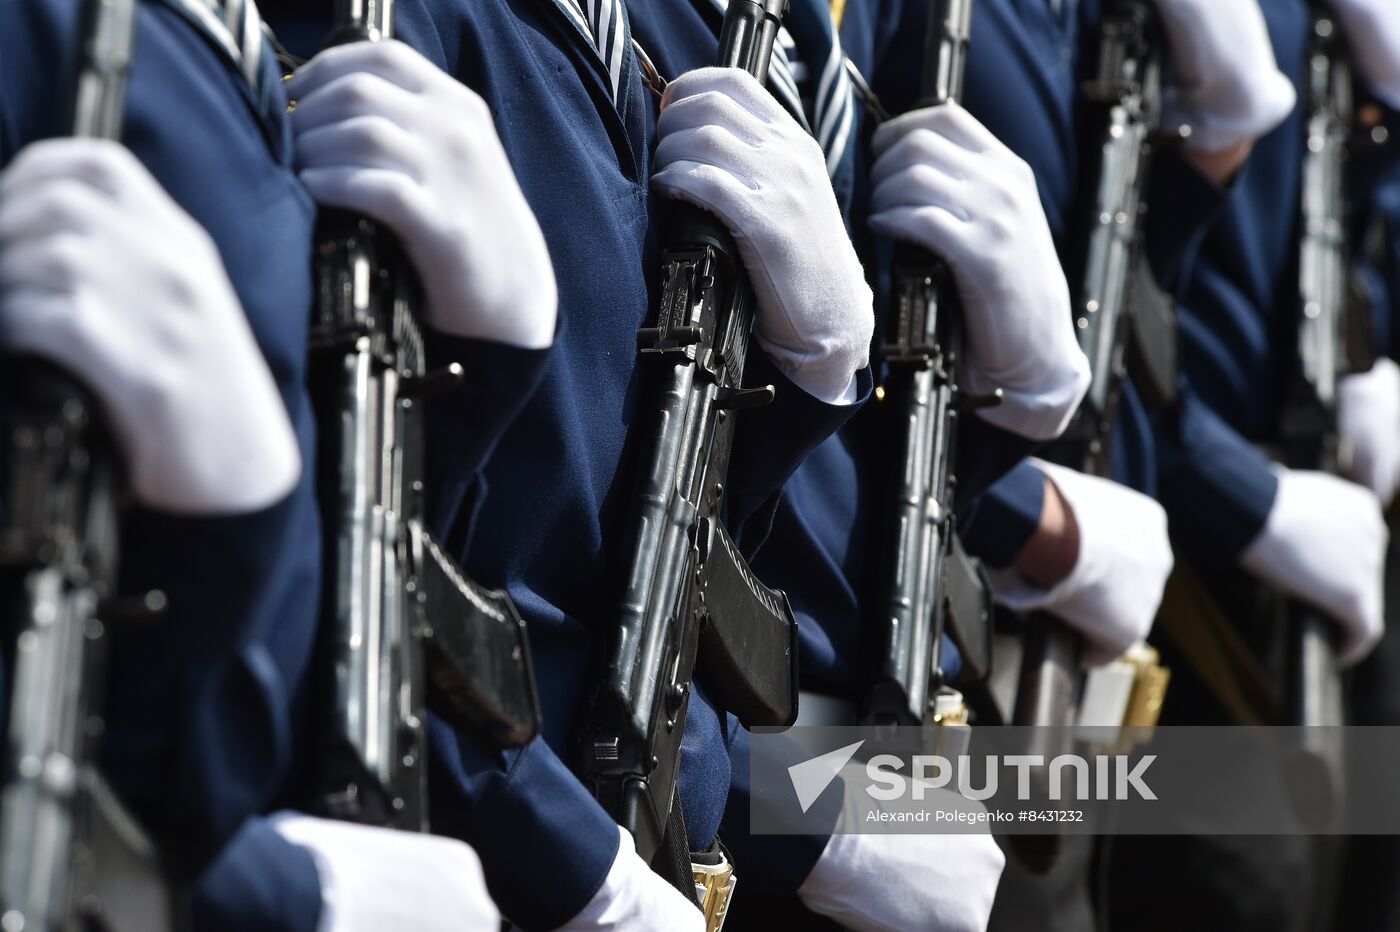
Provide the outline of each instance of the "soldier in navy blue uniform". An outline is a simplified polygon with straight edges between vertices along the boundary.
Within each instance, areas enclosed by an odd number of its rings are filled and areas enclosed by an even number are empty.
[[[127,103],[125,140],[178,208],[116,147],[38,141],[62,134],[63,90],[77,50],[76,3],[8,0],[0,6],[0,160],[9,165],[3,202],[14,238],[4,242],[8,274],[4,280],[5,344],[54,356],[94,386],[123,449],[137,506],[126,515],[121,551],[122,591],[164,590],[170,606],[162,617],[114,632],[104,753],[107,773],[150,830],[179,853],[171,862],[197,869],[286,778],[300,722],[294,703],[313,641],[320,568],[318,516],[305,464],[313,454],[312,422],[303,378],[311,289],[308,243],[315,209],[290,170],[290,142],[277,110],[263,105],[237,63],[227,61],[173,6],[144,4]],[[92,214],[89,230],[72,230],[68,248],[79,247],[71,286],[34,311],[25,304],[44,265],[24,252],[64,247],[22,221],[66,208],[71,215]],[[156,327],[173,325],[181,316],[134,325],[143,286],[176,289],[183,283],[198,300],[172,359],[162,364]],[[130,200],[154,231],[139,261],[125,255],[137,292],[107,290],[96,276],[117,245],[137,246],[111,209]],[[222,432],[228,441],[210,446],[205,479],[188,490],[190,470],[174,454],[181,446],[215,441]],[[210,377],[182,369],[225,352],[229,357]],[[129,328],[129,346],[85,327]],[[275,388],[275,410],[260,396],[264,380]],[[78,333],[45,336],[62,319]],[[165,300],[158,309],[168,317],[186,310]],[[271,460],[284,431],[291,449]],[[231,370],[237,378],[227,386],[214,373]],[[72,298],[68,316],[57,313],[62,297]],[[107,354],[131,353],[123,367]],[[244,405],[255,426],[234,415]],[[226,317],[217,329],[200,318]]]
[[[1344,625],[1343,656],[1352,661],[1364,655],[1380,633],[1379,559],[1384,543],[1375,495],[1368,500],[1357,488],[1319,474],[1271,468],[1267,456],[1247,453],[1248,443],[1274,440],[1297,352],[1287,335],[1295,311],[1296,225],[1301,177],[1303,111],[1299,108],[1284,125],[1260,143],[1238,182],[1227,212],[1206,240],[1196,269],[1181,300],[1182,355],[1187,395],[1177,428],[1163,432],[1161,490],[1178,546],[1206,573],[1242,564],[1254,575],[1325,608]],[[1278,2],[1265,5],[1279,61],[1294,82],[1301,82],[1311,20],[1303,4]],[[1348,528],[1347,566],[1329,565],[1323,540],[1334,540],[1341,527]]]
[[[999,600],[1012,607],[1052,609],[1087,637],[1091,656],[1110,660],[1147,633],[1172,559],[1163,551],[1114,544],[1135,538],[1135,527],[1155,527],[1154,541],[1162,542],[1162,509],[1111,485],[1082,478],[1046,464],[1023,464],[990,492],[966,529],[970,548],[1004,571],[992,573]],[[1252,140],[1283,118],[1293,101],[1293,93],[1272,60],[1257,12],[1249,4],[1214,10],[1165,2],[1157,4],[1175,74],[1166,92],[1168,125],[1191,124],[1193,132],[1184,148],[1160,152],[1146,199],[1151,206],[1146,237],[1149,258],[1159,283],[1170,290],[1180,277],[1194,242],[1223,202],[1221,187],[1245,159]],[[1078,228],[1082,158],[1096,146],[1075,123],[1077,90],[1095,60],[1098,4],[1037,4],[1023,15],[993,0],[978,23],[981,49],[1001,51],[1000,56],[972,57],[968,105],[1034,164],[1062,255],[1069,264],[1082,249]],[[1129,382],[1114,437],[1114,478],[1139,491],[1155,495],[1154,458],[1143,405]],[[1055,516],[1067,508],[1082,536],[1069,571],[1036,565]],[[1045,105],[1024,114],[1008,87],[1034,87]],[[1019,82],[997,68],[1014,62]]]
[[[309,476],[315,441],[305,378],[315,204],[294,170],[326,142],[306,127],[298,150],[275,60],[252,4],[142,3],[122,146],[88,140],[48,140],[63,131],[59,93],[77,50],[76,3],[8,0],[0,5],[0,230],[0,343],[7,351],[36,353],[69,368],[97,394],[121,450],[135,506],[124,513],[121,590],[162,589],[170,604],[164,616],[114,631],[102,762],[115,787],[158,841],[179,889],[200,880],[189,902],[197,929],[494,928],[498,920],[476,856],[461,842],[268,813],[295,801],[307,736],[303,701],[316,626],[321,565],[319,519]],[[431,200],[378,173],[384,163],[328,168],[329,180],[349,183],[371,202],[353,202],[394,227],[425,274],[426,323],[469,370],[461,393],[442,398],[443,410],[458,408],[459,475],[471,475],[518,408],[489,369],[470,370],[474,357],[543,357],[554,333],[555,297],[549,254],[478,99],[430,68],[440,94],[418,87],[423,110],[461,134],[447,139],[420,134],[416,167],[428,173],[434,157],[466,160],[473,171],[454,179],[434,178]],[[374,199],[384,181],[404,198]]]
[[[938,186],[936,175],[952,161],[946,137],[962,142],[957,126],[933,126],[941,140],[920,140],[913,121],[938,119],[927,112],[878,131],[870,182],[857,173],[857,208],[852,225],[857,241],[868,242],[867,213],[878,233],[915,239],[952,258],[971,285],[963,293],[973,318],[1008,314],[1006,308],[1034,301],[1001,294],[1001,305],[978,291],[985,282],[1036,281],[1037,257],[1043,253],[1065,296],[1055,318],[1068,334],[1068,296],[1058,255],[1072,256],[1076,191],[1081,176],[1073,119],[1080,69],[1081,23],[1092,41],[1096,13],[1046,5],[978,2],[969,61],[967,106],[1035,169],[1029,202],[1048,216],[1047,248],[1001,243],[1018,264],[1014,274],[997,268],[996,241],[983,239],[978,262],[957,263],[959,241],[935,223],[919,224],[920,210],[936,218],[938,207],[960,209],[989,224],[1034,229],[1034,218],[1008,225],[992,206],[1009,200],[978,191],[966,207]],[[1037,561],[1062,568],[1042,585],[1061,599],[1054,606],[1066,611],[1075,601],[1103,660],[1112,658],[1145,634],[1171,563],[1162,511],[1147,498],[1118,486],[1064,471],[1053,484],[1044,474],[1053,468],[1023,463],[979,501],[974,493],[1033,445],[1058,433],[1064,422],[1051,417],[1041,432],[1026,430],[1020,445],[988,437],[985,423],[1014,412],[994,409],[964,418],[957,467],[961,525],[969,531],[969,543],[997,566],[1035,567],[1017,558],[1034,549]],[[802,621],[804,686],[841,698],[849,711],[860,687],[860,620],[868,615],[874,543],[863,516],[879,504],[866,476],[880,476],[888,452],[858,419],[807,459],[784,494],[769,547],[758,557],[760,570],[788,589]],[[912,3],[902,10],[848,6],[842,30],[847,49],[890,111],[914,106],[926,7]],[[1162,188],[1178,199],[1178,212],[1163,211],[1162,234],[1178,252],[1218,206],[1222,197],[1200,169],[1173,155],[1164,160]],[[803,885],[822,846],[817,840],[792,840],[786,852],[768,852],[769,839],[754,839],[767,853],[762,881],[771,889],[792,891]],[[931,149],[925,161],[935,181],[900,177],[900,158],[886,154],[899,145]],[[996,148],[980,142],[971,147],[999,179],[1016,177],[1016,156],[998,160]],[[900,884],[893,872],[864,908],[877,911],[916,884]],[[1177,34],[1189,39],[1214,24],[1212,55],[1217,63],[1223,54],[1219,24],[1187,19]],[[747,811],[746,787],[738,786],[730,837],[737,840]],[[1056,522],[1045,513],[1064,514],[1071,482],[1078,516]],[[1054,539],[1050,527],[1078,531],[1083,544]],[[1281,75],[1256,94],[1278,94]],[[1043,304],[1046,288],[1027,285]],[[1290,99],[1265,105],[1286,112]],[[1254,47],[1268,50],[1260,27]],[[1009,573],[998,580],[1000,591],[1012,584]],[[813,883],[803,898],[818,901]],[[1136,460],[1150,460],[1150,454],[1138,449]],[[1241,82],[1239,69],[1225,77]]]
[[[135,501],[123,546],[123,588],[167,591],[169,615],[117,638],[105,756],[114,781],[193,881],[198,928],[324,929],[489,927],[495,920],[482,877],[507,917],[526,929],[700,928],[695,908],[651,871],[566,765],[616,602],[634,454],[628,429],[636,406],[635,331],[653,313],[662,195],[699,203],[733,230],[761,299],[751,379],[777,385],[778,403],[744,415],[729,486],[730,530],[769,581],[787,588],[802,618],[808,684],[852,697],[863,573],[860,424],[832,437],[870,391],[871,287],[882,292],[887,252],[871,235],[912,239],[950,259],[972,314],[968,363],[1009,402],[964,420],[959,485],[969,542],[1017,584],[1060,594],[1037,605],[1110,617],[1118,629],[1091,628],[1110,652],[1141,633],[1143,609],[1082,581],[1089,533],[1112,539],[1120,526],[1089,515],[1119,508],[1158,521],[1141,499],[1019,459],[1063,426],[1083,390],[1083,362],[1069,334],[1063,272],[1078,172],[1071,107],[1093,3],[979,0],[967,107],[918,111],[875,131],[859,113],[825,4],[795,0],[770,88],[712,67],[719,7],[711,2],[415,1],[401,5],[401,43],[362,44],[317,55],[283,91],[254,19],[199,0],[145,4],[125,151],[99,143],[37,142],[57,133],[56,73],[72,52],[73,9],[54,0],[0,0],[0,243],[0,345],[49,356],[91,379],[127,458]],[[290,813],[307,739],[302,704],[317,610],[320,532],[305,464],[315,448],[303,379],[314,202],[366,212],[398,233],[424,278],[429,360],[463,362],[468,382],[430,406],[429,475],[433,526],[474,578],[508,590],[531,623],[547,733],[522,751],[491,756],[437,720],[431,724],[434,830],[461,842],[324,822]],[[980,844],[832,835],[765,850],[738,828],[740,874],[854,927],[981,928],[1000,863]],[[1150,490],[1159,465],[1169,504],[1201,472],[1219,489],[1257,461],[1241,459],[1240,398],[1211,396],[1210,343],[1201,324],[1183,402],[1159,458],[1140,429],[1149,417],[1131,400],[1119,462],[1124,480]],[[1186,102],[1200,147],[1158,161],[1182,211],[1157,263],[1169,281],[1221,191],[1269,120],[1273,72],[1254,59],[1243,118],[1226,88]],[[745,735],[698,691],[691,708],[680,788],[692,848],[706,848],[746,790]],[[870,4],[846,10],[847,51],[895,112],[914,107],[924,7]],[[1190,276],[1205,309],[1234,260],[1285,263],[1282,227],[1239,222],[1206,247],[1225,270]],[[1287,211],[1261,193],[1296,171],[1270,136],[1247,169],[1230,210]],[[284,3],[273,22],[284,43],[309,56],[327,30],[327,3]],[[1358,416],[1353,434],[1372,451],[1371,485],[1388,483],[1377,419]],[[1264,0],[1277,39],[1295,25],[1297,0]],[[1351,409],[1372,412],[1389,390],[1378,373],[1356,390]],[[1161,560],[1147,551],[1132,581],[1160,591]],[[1275,505],[1245,502],[1222,514],[1259,513],[1253,536],[1266,535]],[[1220,52],[1219,33],[1195,47]]]
[[[454,413],[437,416],[428,442],[434,524],[471,575],[509,592],[529,622],[545,713],[545,736],[520,752],[493,758],[438,722],[433,723],[432,813],[435,830],[469,840],[482,856],[493,895],[508,918],[525,928],[613,928],[642,920],[676,927],[701,921],[694,909],[649,870],[567,766],[619,591],[628,489],[636,468],[628,431],[637,398],[635,332],[651,316],[656,291],[658,188],[702,202],[731,224],[757,287],[760,308],[750,378],[777,386],[776,404],[742,416],[727,491],[730,530],[749,553],[762,539],[775,494],[800,458],[841,424],[871,387],[865,363],[873,321],[868,290],[833,196],[811,198],[812,179],[825,179],[824,157],[805,130],[747,77],[712,72],[688,95],[678,79],[668,100],[670,130],[653,157],[658,102],[645,86],[622,5],[606,4],[596,20],[571,3],[533,3],[405,3],[398,10],[399,36],[422,56],[482,95],[548,243],[559,287],[559,330],[548,366],[519,380],[519,414],[479,474],[464,476]],[[700,692],[692,702],[682,767],[682,799],[692,847],[704,848],[713,837],[730,778],[723,722]],[[349,122],[372,112],[396,118],[380,83],[402,84],[403,73],[366,51],[359,78],[317,76],[317,61],[295,82],[298,121],[316,92],[327,102],[339,82],[341,101],[314,118]],[[742,150],[701,164],[690,158],[697,137],[709,135],[712,103],[731,116],[755,107],[763,122],[745,129],[770,133],[761,165]],[[705,30],[712,59],[717,15],[677,3],[673,15]],[[272,21],[283,41],[320,32],[291,9]],[[749,203],[755,181],[786,199],[778,204]],[[510,384],[519,367],[496,362],[501,384]],[[550,877],[550,896],[539,895],[540,876]]]
[[[1355,438],[1367,434],[1373,439],[1369,445],[1352,442],[1366,463],[1358,477],[1385,501],[1400,468],[1400,432],[1395,422],[1400,415],[1400,384],[1396,384],[1396,360],[1400,355],[1396,342],[1395,311],[1400,303],[1400,242],[1395,235],[1400,223],[1400,174],[1397,170],[1400,153],[1393,144],[1385,147],[1368,210],[1355,229],[1361,236],[1378,236],[1379,251],[1364,257],[1363,273],[1375,308],[1373,342],[1378,356],[1352,415],[1375,426],[1368,428],[1339,423],[1339,434]],[[1393,928],[1400,924],[1400,892],[1391,881],[1400,867],[1400,841],[1387,835],[1348,838],[1335,919],[1337,928]],[[1392,725],[1400,721],[1400,626],[1396,622],[1397,599],[1395,583],[1400,580],[1400,550],[1392,546],[1386,556],[1386,631],[1374,652],[1355,668],[1351,683],[1352,719],[1358,725]],[[1400,127],[1400,112],[1378,101],[1368,115],[1380,117],[1371,130],[1373,140],[1383,133],[1389,140]]]
[[[1036,6],[1024,15],[991,1],[977,6],[968,82],[967,108],[1012,142],[1013,149],[1029,158],[1059,253],[1071,253],[1071,226],[1079,168],[1071,121],[1078,71],[1079,22],[1075,17]],[[814,560],[796,556],[787,560],[801,537],[811,541],[799,553],[813,545],[830,550],[826,559],[855,561],[847,571],[853,580],[863,575],[857,566],[866,550],[860,535],[832,550],[829,537],[846,534],[840,516],[829,532],[822,529],[824,507],[819,499],[830,486],[855,489],[847,467],[840,467],[824,454],[838,444],[827,443],[819,456],[807,460],[780,509],[780,516],[792,515],[794,529],[789,531],[781,517],[774,534],[796,534],[768,552],[791,568],[773,566],[773,572],[795,579],[798,565],[808,569]],[[969,493],[977,507],[964,506],[967,516],[963,523],[971,543],[995,565],[1010,565],[1039,525],[1045,481],[1038,473],[1025,482],[1028,466],[1019,466],[1005,486],[979,500]],[[1191,222],[1173,218],[1188,231],[1202,224],[1219,205],[1221,196],[1199,172],[1168,156],[1160,172],[1162,184],[1201,219]],[[901,65],[917,56],[919,11],[914,12],[902,34],[904,43],[883,54],[873,82],[886,102],[915,99],[911,70]],[[839,690],[847,688],[856,651],[851,643],[811,645],[813,679]],[[986,459],[988,449],[1010,445],[979,441],[976,418],[962,459]],[[854,606],[860,586],[842,583],[822,598]],[[1044,106],[1025,107],[1017,90],[1022,84],[1037,89]],[[838,639],[852,637],[857,625],[820,624]],[[978,471],[959,463],[959,476],[973,476],[964,491],[975,494]],[[848,29],[856,29],[857,10],[847,14]],[[1042,440],[1054,435],[1063,424],[1053,422]],[[809,489],[803,476],[810,470],[814,474]],[[796,531],[804,521],[812,522],[813,528]],[[1047,145],[1047,140],[1063,140],[1063,145]],[[1002,470],[1016,458],[1004,459]],[[980,412],[983,419],[999,416]],[[1008,61],[1017,67],[1008,74]]]
[[[803,899],[813,908],[855,928],[902,926],[912,922],[950,929],[982,926],[1003,858],[986,837],[952,838],[836,835],[829,838],[753,839],[747,836],[747,745],[742,732],[734,731],[736,779],[722,836],[732,845],[738,865],[748,865],[748,877],[766,886],[802,887]],[[995,351],[1022,358],[1019,380],[1003,385],[1009,400],[997,416],[970,428],[966,448],[975,452],[967,461],[975,464],[980,445],[1028,448],[1029,442],[1016,439],[1016,429],[1034,433],[1036,420],[1051,435],[1079,400],[1087,367],[1068,330],[1066,292],[1064,308],[1045,301],[1003,302],[1022,312],[1014,324],[999,320],[988,325],[1018,332],[995,348],[985,328],[976,329],[984,367],[996,368]],[[825,149],[832,188],[846,202],[856,185],[856,104],[835,39],[835,26],[824,3],[793,3],[780,42],[790,60],[798,94],[783,94],[792,110],[802,113]],[[690,41],[673,16],[645,16],[634,7],[633,30],[663,73],[679,71],[710,54],[712,42]],[[990,153],[980,178],[986,182],[968,201],[998,193],[1032,209],[1030,231],[1039,209],[1029,175]],[[825,597],[820,578],[798,572],[781,578],[799,610]],[[993,277],[974,252],[986,227],[972,222],[958,241],[970,277]],[[804,556],[771,544],[759,555],[760,572],[777,572],[781,564],[768,559],[770,553],[790,562]],[[799,485],[790,482],[778,509],[780,524]],[[974,134],[980,129],[960,113],[953,130]],[[831,483],[819,494],[842,496],[853,490]],[[926,883],[901,882],[917,864]],[[1032,292],[1041,279],[1028,275],[1025,287]],[[1010,168],[1008,187],[1000,187],[998,177]],[[746,919],[740,902],[733,920],[742,924]],[[827,795],[839,802],[839,781]],[[819,456],[836,441],[829,441],[813,455]],[[985,133],[975,137],[980,145],[988,142]],[[1050,253],[1047,234],[1041,254]],[[809,468],[810,462],[799,469],[798,480]]]
[[[1350,665],[1365,656],[1381,637],[1383,624],[1382,568],[1387,539],[1380,499],[1393,493],[1393,463],[1383,462],[1392,440],[1396,398],[1383,384],[1388,366],[1343,381],[1339,423],[1354,448],[1368,450],[1374,467],[1352,475],[1358,483],[1318,471],[1286,468],[1273,458],[1298,365],[1298,244],[1305,113],[1301,106],[1278,129],[1259,142],[1237,181],[1226,211],[1209,234],[1179,302],[1184,393],[1174,422],[1159,429],[1160,488],[1178,553],[1207,584],[1213,597],[1250,638],[1263,636],[1250,627],[1250,600],[1260,582],[1311,603],[1337,622],[1342,661]],[[1331,880],[1327,856],[1307,839],[1218,837],[1117,839],[1108,884],[1114,925],[1149,908],[1161,928],[1202,921],[1234,929],[1305,928]],[[1391,5],[1341,1],[1331,4],[1354,48],[1359,82],[1393,94],[1393,52],[1376,55],[1378,44],[1397,35]],[[1314,12],[1308,4],[1294,0],[1264,0],[1263,6],[1278,62],[1303,97]],[[1233,719],[1196,672],[1165,643],[1169,662],[1179,669],[1163,710],[1164,723],[1229,724]],[[1142,884],[1143,872],[1164,861],[1192,866],[1180,883],[1192,894],[1164,901]],[[1280,792],[1265,777],[1224,791]]]
[[[1128,381],[1114,435],[1112,467],[1120,486],[1041,463],[1023,464],[989,492],[968,529],[969,547],[988,561],[998,601],[1018,609],[1041,608],[1053,611],[1084,635],[1090,662],[1111,660],[1150,630],[1172,562],[1162,508],[1142,496],[1156,494],[1155,457],[1147,410]],[[1189,123],[1193,133],[1181,149],[1158,148],[1145,200],[1149,207],[1146,246],[1154,275],[1169,292],[1178,288],[1199,236],[1220,209],[1229,183],[1256,139],[1288,114],[1295,95],[1275,64],[1258,10],[1253,4],[1209,5],[1156,3],[1167,45],[1168,73],[1164,119],[1168,128]],[[1095,67],[1099,4],[1015,4],[986,2],[975,41],[1002,50],[1000,58],[972,59],[968,105],[1034,163],[1067,265],[1082,253],[1084,160],[1092,157],[1099,140],[1084,135],[1100,128],[1075,124],[1078,88]],[[993,917],[992,928],[1017,929],[1031,922],[1050,929],[1091,928],[1090,867],[1095,847],[1086,839],[1071,838],[1051,874],[1037,879],[1012,859]],[[1028,119],[1017,105],[1016,87],[1031,89],[1044,102]]]

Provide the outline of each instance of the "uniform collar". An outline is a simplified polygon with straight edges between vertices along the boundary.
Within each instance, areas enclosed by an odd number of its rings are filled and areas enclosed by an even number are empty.
[[[258,122],[269,145],[279,159],[286,155],[285,123],[286,97],[281,88],[281,78],[275,54],[261,28],[257,31],[255,54],[248,56],[242,54],[237,43],[215,16],[211,16],[200,0],[162,0],[164,5],[176,12],[197,32],[233,75],[241,96]],[[256,9],[249,3],[249,8],[256,17]]]

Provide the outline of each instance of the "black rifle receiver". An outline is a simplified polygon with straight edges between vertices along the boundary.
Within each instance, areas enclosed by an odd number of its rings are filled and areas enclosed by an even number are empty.
[[[931,693],[941,685],[939,650],[945,627],[975,675],[984,675],[990,664],[989,592],[979,566],[964,553],[953,525],[953,479],[949,472],[954,457],[959,401],[954,374],[961,340],[960,304],[951,271],[943,261],[923,248],[902,242],[896,246],[893,290],[895,315],[893,341],[881,349],[888,368],[884,400],[897,406],[900,452],[890,556],[891,574],[886,590],[886,614],[879,633],[879,664],[862,712],[864,721],[879,724],[923,724],[930,712]],[[937,0],[929,4],[922,77],[923,107],[957,101],[961,99],[974,0]]]
[[[639,854],[649,860],[662,842],[675,800],[678,760],[693,676],[702,678],[709,698],[748,725],[786,726],[796,720],[796,623],[783,593],[765,588],[748,568],[720,520],[736,411],[772,401],[773,388],[742,389],[755,298],[733,241],[719,220],[689,205],[675,204],[668,227],[661,302],[655,326],[638,332],[642,363],[656,368],[657,383],[639,415],[639,430],[646,430],[623,600],[616,634],[582,740],[582,769],[587,783],[608,812],[633,834]],[[787,0],[730,0],[721,31],[719,65],[744,69],[763,83]]]
[[[53,932],[82,929],[165,929],[171,926],[171,902],[154,847],[96,770],[108,627],[120,619],[116,596],[121,468],[117,452],[104,428],[99,402],[73,376],[46,361],[25,357],[5,366],[0,445],[0,603],[12,656],[3,784],[0,788],[0,927]],[[88,0],[82,4],[70,126],[74,137],[115,140],[120,137],[137,20],[137,0]],[[139,608],[157,609],[161,596],[153,592]]]
[[[1104,8],[1098,74],[1083,90],[1088,103],[1103,114],[1103,143],[1082,285],[1074,321],[1080,344],[1091,364],[1091,385],[1073,423],[1051,452],[1055,459],[1091,475],[1110,476],[1109,452],[1123,381],[1130,359],[1144,361],[1133,367],[1134,378],[1163,403],[1171,398],[1175,380],[1175,357],[1162,358],[1175,347],[1173,307],[1154,280],[1143,250],[1143,193],[1150,169],[1153,136],[1158,131],[1161,75],[1160,46],[1155,37],[1155,18],[1147,0],[1110,0]],[[1068,726],[1074,724],[1083,678],[1079,661],[1083,639],[1062,621],[1044,612],[1027,618],[1020,683],[1012,719],[1016,725]]]
[[[324,518],[328,571],[322,596],[324,666],[333,673],[313,809],[334,817],[413,830],[426,829],[426,707],[493,748],[524,745],[538,733],[540,715],[524,622],[507,596],[470,582],[424,530],[422,399],[460,379],[460,367],[426,373],[423,338],[414,314],[421,305],[420,284],[398,241],[372,220],[345,211],[322,210],[317,233],[317,304],[311,330],[311,386],[318,419],[318,490]],[[338,0],[330,45],[392,38],[393,0]]]

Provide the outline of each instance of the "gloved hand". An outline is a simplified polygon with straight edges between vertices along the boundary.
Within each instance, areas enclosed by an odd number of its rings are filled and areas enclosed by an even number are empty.
[[[1338,430],[1344,445],[1350,448],[1352,457],[1346,476],[1374,491],[1384,506],[1388,506],[1400,485],[1400,366],[1388,358],[1379,358],[1369,372],[1342,377],[1338,387]]]
[[[601,887],[582,911],[562,927],[558,932],[630,932],[635,929],[663,929],[678,932],[703,932],[705,925],[701,912],[680,893],[651,869],[636,853],[635,842],[627,830],[619,827],[620,839],[618,853]]]
[[[0,348],[42,357],[67,369],[100,400],[107,422],[122,450],[132,491],[148,507],[189,514],[239,513],[262,509],[287,495],[301,474],[299,449],[287,412],[211,238],[172,200],[128,150],[106,141],[62,139],[27,146],[0,177]]]
[[[1084,635],[1087,643],[1085,664],[1099,666],[1118,657],[1148,635],[1174,562],[1168,535],[1165,511],[1157,502],[1122,485],[1034,459],[1035,465],[1050,479],[1071,510],[1079,529],[1079,556],[1070,575],[1049,590],[1033,588],[1012,568],[991,571],[995,600],[1017,611],[1050,610]]]
[[[733,236],[758,298],[755,338],[783,372],[808,393],[827,403],[852,402],[855,376],[867,363],[874,323],[872,294],[838,208],[820,147],[755,79],[738,68],[704,68],[684,74],[671,83],[663,96],[652,186],[662,194],[699,205],[721,219]]]
[[[1215,153],[1262,137],[1288,117],[1296,102],[1296,90],[1277,65],[1267,26],[1256,0],[1155,0],[1168,43],[1172,77],[1163,92],[1163,122],[1166,127],[1190,126],[1191,134],[1184,145],[1190,150]]]
[[[352,43],[323,51],[297,72],[287,89],[297,102],[292,118],[300,178],[319,203],[358,211],[383,223],[399,236],[426,290],[426,321],[441,332],[532,349],[548,347],[553,341],[557,306],[556,284],[544,237],[520,189],[497,134],[489,110],[481,98],[400,41]]]
[[[1371,91],[1383,102],[1392,108],[1400,109],[1400,6],[1389,0],[1331,0],[1361,74]]]
[[[1340,659],[1345,665],[1357,662],[1372,650],[1383,633],[1383,565],[1389,535],[1376,496],[1368,489],[1326,473],[1275,468],[1279,481],[1277,496],[1263,528],[1239,559],[1244,568],[1280,589],[1327,612],[1341,626]]]
[[[982,932],[986,929],[1005,857],[989,834],[834,834],[798,894],[807,908],[857,932]]]
[[[916,243],[943,257],[954,273],[964,309],[966,355],[959,374],[963,388],[977,395],[1003,389],[1003,403],[976,411],[985,420],[1031,439],[1046,440],[1061,434],[1089,385],[1089,365],[1074,336],[1067,283],[1045,218],[1032,170],[964,109],[952,104],[910,112],[880,126],[873,138],[871,229],[880,235]]]
[[[1005,858],[988,831],[966,834],[889,834],[860,832],[866,812],[881,806],[858,788],[866,782],[857,777],[848,780],[842,820],[797,894],[807,908],[857,932],[983,932],[987,926]],[[940,808],[986,810],[980,803],[971,802],[944,788],[926,788],[926,799],[945,799]]]
[[[316,864],[322,886],[323,910],[318,932],[378,932],[389,929],[411,929],[423,932],[497,932],[500,922],[499,912],[488,894],[480,862],[475,852],[464,843],[443,837],[379,828],[294,814],[280,814],[273,819],[274,829],[290,842],[309,850]]]

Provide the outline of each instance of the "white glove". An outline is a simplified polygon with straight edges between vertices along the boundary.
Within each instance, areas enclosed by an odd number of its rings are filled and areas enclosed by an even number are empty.
[[[1369,372],[1342,377],[1338,389],[1338,428],[1342,443],[1350,449],[1351,461],[1347,470],[1348,477],[1371,489],[1384,505],[1389,505],[1400,485],[1400,366],[1388,358],[1379,358]]]
[[[857,932],[982,932],[987,926],[1005,857],[989,834],[833,834],[817,863],[797,893],[807,908]]]
[[[292,117],[300,177],[317,202],[360,212],[384,223],[400,237],[425,286],[427,322],[442,332],[537,350],[552,344],[557,310],[556,283],[543,235],[519,187],[484,100],[404,44],[388,41],[352,43],[323,51],[294,75],[287,90],[297,101]]]
[[[1347,665],[1364,658],[1380,639],[1383,632],[1383,565],[1389,535],[1376,496],[1368,489],[1326,473],[1290,470],[1275,466],[1279,481],[1276,498],[1263,529],[1243,552],[1240,562],[1246,569],[1280,589],[1325,611],[1342,627],[1340,660]]]
[[[1175,79],[1163,91],[1163,122],[1167,128],[1191,127],[1185,147],[1198,152],[1219,152],[1262,137],[1287,119],[1296,102],[1296,90],[1277,65],[1267,26],[1257,0],[1155,0],[1168,44]]]
[[[265,508],[285,496],[298,480],[302,463],[287,412],[212,240],[169,196],[128,150],[108,141],[63,139],[38,143],[24,149],[0,177],[0,348],[40,356],[67,369],[96,395],[123,453],[132,490],[145,506],[186,514],[238,513]]]
[[[1371,91],[1391,108],[1400,109],[1400,5],[1391,0],[1331,0],[1360,71]]]
[[[749,73],[732,68],[704,68],[682,75],[667,87],[662,103],[652,185],[663,194],[699,205],[719,217],[732,233],[758,299],[755,338],[783,372],[808,393],[829,404],[854,401],[854,378],[867,364],[874,324],[873,297],[839,211],[820,147]]]
[[[317,932],[378,932],[389,929],[411,929],[424,932],[497,932],[501,918],[487,891],[482,868],[475,852],[459,840],[321,819],[298,814],[274,816],[273,827],[285,840],[309,850],[318,868],[324,905]]]
[[[666,930],[670,932],[703,932],[705,925],[703,915],[689,900],[652,870],[636,853],[634,840],[627,830],[619,827],[620,839],[618,853],[601,887],[581,912],[560,928],[560,932],[630,932],[641,929]]]
[[[1050,610],[1085,636],[1087,642],[1086,665],[1099,666],[1119,657],[1134,644],[1144,639],[1151,627],[1174,562],[1164,510],[1156,501],[1117,483],[1037,460],[1032,461],[1054,484],[1074,516],[1079,532],[1079,556],[1070,575],[1049,590],[1033,588],[1013,569],[991,570],[995,601],[1017,611]]]
[[[1088,387],[1090,369],[1073,333],[1068,287],[1043,210],[1032,170],[967,111],[953,104],[910,112],[880,126],[873,139],[871,228],[878,234],[919,244],[942,257],[952,268],[962,300],[967,342],[965,363],[960,374],[963,388],[977,395],[1003,389],[1003,403],[976,412],[985,420],[1031,439],[1046,440],[1061,434]]]
[[[861,833],[865,814],[882,806],[858,788],[865,783],[859,777],[848,781],[842,819],[797,895],[807,908],[857,932],[983,932],[987,926],[1005,858],[989,831],[965,834],[909,834]],[[927,797],[948,799],[943,808],[986,812],[985,808],[944,788],[926,788]]]

